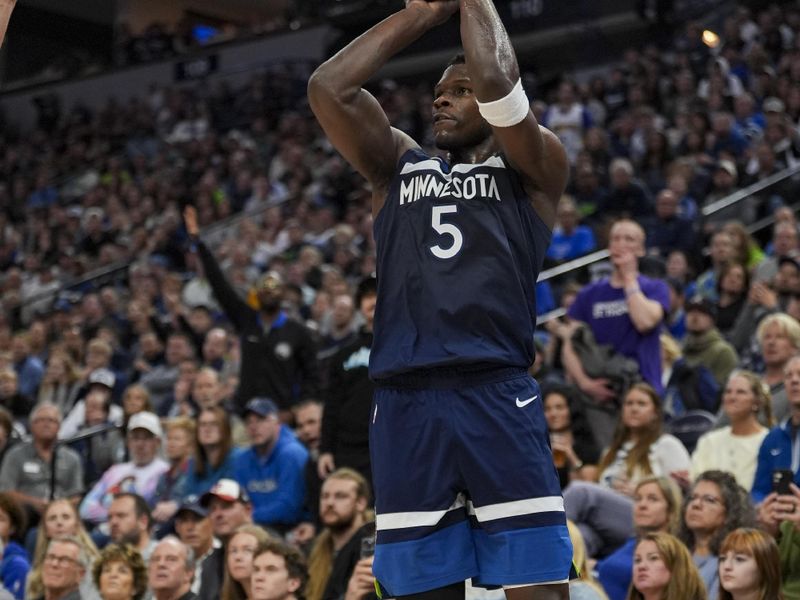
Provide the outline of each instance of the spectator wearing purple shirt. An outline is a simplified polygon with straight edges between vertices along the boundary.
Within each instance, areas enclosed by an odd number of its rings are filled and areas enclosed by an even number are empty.
[[[665,282],[639,275],[638,258],[645,255],[645,234],[640,225],[633,221],[625,219],[615,223],[610,230],[609,250],[613,269],[611,277],[589,285],[581,290],[568,311],[569,318],[589,325],[598,344],[610,344],[615,351],[638,362],[642,378],[661,394],[662,388],[659,337],[659,326],[669,310],[669,291]],[[604,407],[611,418],[607,424],[612,432],[616,421],[616,410],[609,410],[616,395],[608,386],[608,379],[592,378],[587,375],[571,343],[568,339],[562,348],[562,361],[569,376],[597,406]],[[604,431],[595,431],[602,440]]]

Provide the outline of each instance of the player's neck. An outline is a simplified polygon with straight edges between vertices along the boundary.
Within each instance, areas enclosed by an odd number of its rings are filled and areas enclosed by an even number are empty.
[[[454,149],[449,149],[447,156],[448,164],[452,165],[461,164],[476,164],[484,162],[490,157],[500,151],[500,147],[492,135],[476,145]]]

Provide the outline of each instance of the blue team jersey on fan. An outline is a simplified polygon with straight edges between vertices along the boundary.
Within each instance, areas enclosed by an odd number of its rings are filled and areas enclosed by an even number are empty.
[[[482,163],[450,165],[419,150],[410,150],[402,156],[384,205],[373,224],[377,250],[378,295],[374,326],[375,337],[370,359],[370,376],[377,380],[423,368],[471,365],[502,365],[526,368],[533,362],[536,318],[535,283],[551,238],[551,232],[534,210],[519,177],[502,156],[494,155]]]

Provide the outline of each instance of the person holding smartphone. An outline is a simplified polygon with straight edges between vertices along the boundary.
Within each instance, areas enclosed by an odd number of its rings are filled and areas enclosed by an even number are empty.
[[[769,432],[760,446],[755,477],[751,493],[755,502],[764,502],[767,497],[773,490],[773,475],[777,469],[789,469],[792,474],[792,480],[795,484],[800,485],[800,440],[795,432],[800,425],[800,354],[795,354],[785,363],[783,380],[790,411],[789,417],[781,422]]]
[[[800,509],[800,489],[788,476],[791,472],[782,473],[776,470],[775,477],[775,489],[768,495],[764,499],[758,508],[758,523],[761,528],[777,539],[780,558],[781,588],[786,598],[793,598],[800,597]]]

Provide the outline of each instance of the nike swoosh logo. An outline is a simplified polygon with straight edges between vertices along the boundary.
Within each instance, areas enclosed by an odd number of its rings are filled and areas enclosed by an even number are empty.
[[[776,456],[780,454],[782,449],[774,448],[770,450],[770,454],[773,456]]]
[[[522,401],[518,398],[516,398],[516,406],[520,408],[522,408],[526,406],[537,399],[539,395],[536,395],[526,400]]]

